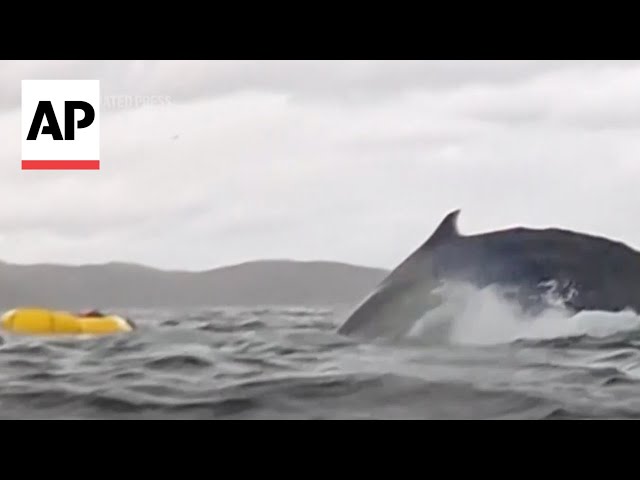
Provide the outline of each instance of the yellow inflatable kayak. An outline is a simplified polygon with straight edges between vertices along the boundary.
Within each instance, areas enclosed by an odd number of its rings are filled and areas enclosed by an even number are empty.
[[[19,308],[5,312],[0,318],[0,327],[10,332],[29,334],[87,334],[96,335],[109,334],[132,331],[134,327],[130,321],[117,315],[105,315],[95,311],[77,314],[69,312],[52,310],[41,308]]]

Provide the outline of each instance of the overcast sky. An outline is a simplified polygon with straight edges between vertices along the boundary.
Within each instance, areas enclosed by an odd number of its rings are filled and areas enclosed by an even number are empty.
[[[640,62],[486,61],[371,62],[125,61],[1,61],[0,66],[0,129],[4,140],[0,155],[0,259],[11,263],[97,263],[111,261],[137,262],[161,268],[200,269],[264,258],[340,261],[391,268],[425,240],[448,211],[461,207],[460,227],[464,234],[517,225],[540,227],[558,226],[605,235],[640,247]],[[20,97],[21,79],[100,78],[104,100],[149,95],[166,103],[139,108],[121,108],[113,104],[102,107],[101,170],[82,172],[41,172],[20,170]]]

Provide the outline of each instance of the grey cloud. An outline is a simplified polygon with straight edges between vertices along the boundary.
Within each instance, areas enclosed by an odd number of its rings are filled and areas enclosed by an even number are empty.
[[[615,111],[609,109],[599,112],[595,109],[588,112],[575,114],[569,116],[562,121],[570,126],[587,130],[600,131],[611,130],[615,131],[622,130],[634,130],[640,128],[640,103],[633,105],[632,110],[622,109]]]
[[[356,154],[368,153],[379,154],[383,153],[388,154],[392,152],[399,154],[404,154],[408,151],[414,151],[424,152],[452,146],[458,146],[470,140],[472,134],[459,131],[455,132],[437,131],[426,129],[421,132],[392,135],[380,138],[371,138],[364,135],[345,141],[343,148]]]
[[[331,259],[390,268],[424,240],[447,211],[462,207],[461,228],[468,233],[515,224],[556,225],[598,232],[640,245],[640,234],[635,226],[637,189],[632,180],[638,177],[640,146],[632,132],[575,128],[572,123],[632,114],[637,100],[638,64],[526,62],[520,63],[462,62],[386,63],[230,63],[96,62],[110,93],[171,95],[186,101],[163,108],[115,111],[102,119],[102,170],[98,172],[20,172],[19,110],[0,113],[0,129],[7,135],[0,158],[4,197],[13,201],[0,203],[0,256],[7,261],[90,262],[121,260],[175,268],[204,268],[256,258]],[[1,64],[14,70],[11,75],[92,75],[90,63],[71,64],[53,73],[41,64]],[[368,101],[340,101],[345,91]],[[2,69],[2,87],[9,77]]]
[[[483,111],[473,115],[473,117],[479,120],[484,121],[512,126],[525,126],[529,124],[539,124],[550,120],[551,113],[540,107],[533,106],[529,108],[509,109],[500,110],[498,109],[491,111]]]
[[[475,84],[511,84],[530,80],[538,75],[555,71],[563,71],[580,65],[597,66],[599,62],[521,61],[472,61],[468,62],[452,61],[269,61],[251,62],[247,61],[195,62],[157,62],[140,67],[138,81],[155,92],[166,92],[181,100],[232,93],[239,91],[261,91],[313,97],[364,98],[370,101],[381,95],[395,94],[417,89],[438,89],[447,90]]]
[[[20,80],[24,78],[100,78],[103,82],[103,96],[147,96],[170,97],[172,102],[182,102],[246,91],[266,92],[290,95],[292,99],[331,98],[346,102],[369,102],[378,101],[388,96],[418,89],[448,90],[476,84],[505,85],[521,83],[542,74],[570,69],[580,65],[594,66],[597,62],[525,61],[259,61],[127,61],[23,62],[3,61],[0,65],[0,108],[18,107],[19,103]]]
[[[445,101],[447,108],[480,120],[510,126],[525,126],[529,124],[576,128],[588,130],[607,130],[634,129],[640,127],[640,90],[636,87],[640,81],[640,65],[636,61],[617,64],[607,63],[598,68],[591,64],[579,64],[566,71],[546,73],[523,84],[514,84],[500,88],[494,85],[463,92],[455,92]]]

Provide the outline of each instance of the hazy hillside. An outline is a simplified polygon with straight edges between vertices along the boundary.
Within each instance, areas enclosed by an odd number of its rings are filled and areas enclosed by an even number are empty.
[[[163,271],[137,265],[117,263],[81,266],[43,265],[19,265],[0,263],[0,308],[5,309],[22,305],[40,305],[58,308],[143,307],[171,307],[197,305],[248,305],[271,304],[298,305],[328,305],[357,301],[381,280],[387,272],[383,270],[330,262],[257,261],[200,272]]]

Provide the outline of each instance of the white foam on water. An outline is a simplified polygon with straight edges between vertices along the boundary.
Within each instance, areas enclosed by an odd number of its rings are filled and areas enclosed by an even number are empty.
[[[466,285],[448,285],[442,292],[445,299],[444,303],[436,309],[429,312],[416,322],[408,337],[413,341],[430,344],[436,343],[486,345],[508,343],[518,340],[527,339],[531,340],[561,338],[584,335],[596,337],[605,337],[619,332],[640,329],[640,316],[630,311],[615,313],[599,311],[581,312],[573,316],[557,302],[548,309],[535,316],[523,312],[519,306],[507,299],[494,288],[479,289]]]

